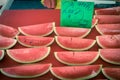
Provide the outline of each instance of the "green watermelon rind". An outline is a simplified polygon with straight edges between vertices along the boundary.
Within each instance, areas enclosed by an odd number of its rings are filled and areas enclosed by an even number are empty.
[[[60,62],[64,64],[73,66],[76,65],[88,65],[93,63],[99,58],[99,54],[97,54],[97,56],[93,59],[87,63],[80,63],[78,64],[66,62],[62,60],[57,56],[57,52],[54,52],[54,55],[56,59]]]
[[[33,35],[25,33],[21,28],[22,27],[18,27],[19,32],[24,35],[27,36],[39,36],[37,35]],[[45,36],[49,36],[48,35],[52,34],[53,30],[53,29],[51,31],[45,34],[41,35],[38,35],[43,37]],[[55,22],[51,23],[53,24],[53,28],[55,27]]]
[[[102,69],[102,65],[100,65],[100,67],[98,71],[93,75],[94,74],[84,77],[80,78],[72,79],[61,77],[55,74],[53,70],[52,71],[52,67],[51,66],[50,71],[52,74],[53,75],[57,78],[61,80],[87,80],[95,77],[100,73]]]
[[[104,67],[102,70],[103,75],[107,78],[111,80],[117,80],[113,78],[106,74],[105,70],[104,72]]]
[[[91,29],[90,29],[83,35],[77,37],[83,38],[87,36],[91,31]],[[58,36],[61,36],[57,31],[55,26],[53,29],[55,34]],[[69,37],[71,37],[70,35]],[[72,35],[72,37],[73,37],[73,36]]]
[[[103,48],[108,48],[104,46],[100,43],[99,39],[99,36],[96,36],[96,40],[98,45],[102,48],[105,49]]]
[[[32,76],[22,76],[12,75],[5,72],[4,71],[2,68],[0,70],[2,74],[8,77],[13,78],[34,78],[42,76],[49,72],[51,67],[52,67],[52,64],[50,64],[49,68],[42,73],[41,74],[37,74]]]
[[[46,46],[46,47],[51,45],[54,41],[54,37],[53,40],[51,42],[45,45],[41,46],[34,46],[25,44],[20,41],[19,40],[17,35],[16,38],[18,42],[19,43],[23,46],[28,47],[42,47]]]
[[[93,41],[92,44],[85,48],[77,49],[70,48],[66,47],[59,42],[57,38],[57,36],[55,36],[55,39],[58,45],[62,48],[68,50],[76,51],[80,51],[87,50],[94,46],[96,42],[96,40]]]
[[[6,47],[1,47],[0,50],[3,50],[1,49],[5,50],[13,47],[13,45],[14,47],[17,42],[17,40],[16,39],[12,39],[15,41],[13,43]]]
[[[5,55],[4,50],[0,50],[2,51],[2,55],[0,57],[0,62],[4,57]]]
[[[15,58],[11,55],[10,54],[9,50],[6,50],[8,56],[13,60],[19,63],[33,63],[41,61],[47,57],[50,53],[51,48],[49,47],[48,46],[48,50],[46,54],[38,59],[37,59],[33,61],[22,61]]]
[[[102,33],[97,25],[95,27],[98,32],[102,35],[104,35],[104,33]]]
[[[101,59],[105,61],[106,62],[117,65],[120,65],[120,63],[112,61],[113,60],[109,60],[102,56],[100,52],[100,48],[99,51],[99,52]]]

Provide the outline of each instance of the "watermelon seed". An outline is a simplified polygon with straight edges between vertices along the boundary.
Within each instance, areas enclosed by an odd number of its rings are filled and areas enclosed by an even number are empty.
[[[73,57],[75,54],[75,52],[73,52]]]

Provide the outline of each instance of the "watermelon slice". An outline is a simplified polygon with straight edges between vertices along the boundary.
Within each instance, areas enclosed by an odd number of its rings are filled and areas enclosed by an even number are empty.
[[[100,65],[88,65],[86,66],[71,66],[57,67],[52,67],[50,70],[53,75],[58,78],[62,80],[87,80],[96,76],[100,73],[102,66]]]
[[[67,37],[59,36],[55,36],[55,39],[58,45],[63,48],[67,50],[87,50],[91,48],[96,42],[95,40],[89,39],[84,39],[76,37]]]
[[[0,60],[2,60],[3,59],[5,54],[4,55],[4,50],[0,50]]]
[[[44,37],[30,36],[16,36],[16,38],[21,45],[28,47],[34,47],[47,46],[51,45],[54,41],[54,38],[50,37]]]
[[[99,46],[103,48],[120,48],[120,35],[104,35],[102,36],[97,36],[96,39]]]
[[[80,28],[70,27],[54,27],[54,31],[57,36],[62,36],[75,37],[81,37],[81,38],[85,37],[90,33],[91,29],[84,28]]]
[[[95,15],[118,15],[119,14],[116,10],[112,10],[106,9],[108,10],[102,9],[97,9],[99,10],[95,10]]]
[[[7,50],[7,54],[8,54],[10,58],[17,62],[22,63],[32,63],[40,61],[44,59],[49,55],[50,51],[50,47],[41,47],[39,48],[28,48],[14,49]]]
[[[18,27],[18,30],[24,35],[28,36],[32,35],[33,36],[46,36],[50,35],[53,31],[53,27],[55,26],[55,23],[53,22],[49,23],[45,23],[41,24],[31,25],[26,26]]]
[[[104,76],[111,80],[120,80],[120,68],[118,67],[116,67],[112,68],[114,67],[110,68],[107,67],[102,69],[102,74],[103,72]]]
[[[119,25],[120,21],[120,16],[118,15],[95,15],[94,18],[98,19],[98,23],[103,24],[114,24],[118,23]]]
[[[119,15],[120,13],[120,7],[111,7],[113,8],[109,8],[97,9],[95,10],[95,14],[98,15]]]
[[[99,56],[98,52],[94,51],[90,51],[80,52],[71,52],[65,51],[67,52],[55,52],[54,54],[56,59],[59,61],[64,64],[71,65],[85,65],[94,63],[98,58]],[[89,58],[88,59],[88,57],[89,57]]]
[[[120,34],[120,24],[97,24],[96,27],[97,31],[102,35],[111,35]]]
[[[15,39],[6,37],[0,36],[0,49],[7,49],[12,47],[17,43],[17,39],[16,41]]]
[[[4,36],[5,37],[11,38],[15,38],[15,36],[19,34],[18,30],[12,27],[6,25],[0,24],[0,35]]]
[[[120,65],[120,48],[116,49],[101,49],[99,50],[100,56],[103,60],[109,63],[113,64]]]
[[[5,75],[6,76],[13,78],[32,78],[41,76],[45,74],[49,71],[51,66],[53,65],[51,64],[25,64],[27,65],[15,66],[15,67],[1,68],[1,73]]]

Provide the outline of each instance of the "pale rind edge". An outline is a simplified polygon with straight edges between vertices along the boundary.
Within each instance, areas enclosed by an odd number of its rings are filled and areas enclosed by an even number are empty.
[[[93,27],[96,26],[98,22],[98,20],[97,18],[94,24],[93,24],[91,28],[95,28]]]
[[[115,62],[107,59],[101,55],[100,50],[99,48],[99,52],[100,56],[102,59],[103,60],[109,63],[113,64],[120,65],[120,63]]]
[[[47,46],[51,45],[54,41],[54,37],[52,41],[45,45],[41,46],[35,46],[27,45],[23,43],[20,41],[19,40],[17,35],[16,38],[18,42],[19,43],[24,46],[27,47],[40,47]]]
[[[104,35],[100,30],[97,25],[95,27],[98,32],[102,35]]]
[[[86,33],[81,36],[79,36],[77,37],[83,38],[87,36],[91,31],[91,29],[89,29]],[[62,36],[58,34],[55,26],[53,29],[55,34],[58,36]],[[69,37],[71,37],[70,35]]]
[[[11,57],[9,50],[6,50],[7,53],[10,58],[19,63],[32,63],[40,61],[46,58],[50,53],[51,48],[49,47],[47,47],[48,49],[47,53],[41,58],[37,59],[33,61],[22,61],[13,57],[12,55]]]
[[[13,47],[17,42],[17,40],[13,39],[15,41],[13,43],[6,47],[1,47],[0,49],[8,49]],[[12,38],[11,37],[11,39],[12,39]]]
[[[57,56],[57,52],[54,52],[54,55],[57,60],[62,63],[68,65],[86,65],[94,63],[99,57],[99,52],[96,57],[89,62],[87,63],[78,64],[70,63],[66,62],[62,60]]]
[[[2,51],[2,56],[0,58],[0,62],[4,57],[5,55],[4,50],[0,50]]]
[[[85,48],[79,49],[74,49],[66,47],[62,45],[61,44],[58,40],[56,35],[55,38],[55,39],[58,45],[62,48],[68,50],[78,51],[87,50],[94,46],[96,42],[96,40],[94,40],[94,42],[89,46]]]
[[[103,75],[107,78],[111,80],[117,80],[113,78],[109,76],[108,76],[104,70],[104,67],[102,70]]]
[[[37,36],[39,35],[32,35],[28,34],[23,31],[22,31],[21,27],[18,27],[19,32],[26,36]],[[45,34],[39,36],[42,36],[42,37],[50,35],[53,31],[53,29],[55,26],[55,22],[52,22],[52,24],[53,26],[51,31]]]
[[[6,73],[1,67],[1,73],[8,77],[15,78],[35,78],[43,75],[49,72],[49,71],[52,66],[52,64],[50,64],[49,68],[42,73],[41,74],[37,74],[32,76],[21,76],[13,75]]]
[[[101,64],[100,67],[98,71],[96,73],[85,77],[73,79],[76,80],[83,80],[90,79],[95,77],[101,72],[102,66]],[[53,75],[57,78],[63,80],[72,80],[67,78],[66,78],[58,76],[59,75],[56,75],[52,69],[52,68],[51,66],[50,71],[52,74]]]
[[[101,44],[99,40],[99,36],[96,36],[96,40],[98,45],[102,48],[107,48],[105,47]]]

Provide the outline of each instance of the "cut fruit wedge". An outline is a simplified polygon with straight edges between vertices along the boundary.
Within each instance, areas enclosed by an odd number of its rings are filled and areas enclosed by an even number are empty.
[[[61,80],[89,80],[89,79],[94,77],[98,75],[100,73],[102,66],[100,65],[88,65],[86,66],[70,66],[56,67],[52,67],[50,70],[52,74],[56,77]]]
[[[20,44],[26,47],[38,47],[45,46],[49,46],[54,42],[54,38],[50,37],[45,37],[31,36],[16,36],[16,38]]]
[[[19,63],[32,63],[40,61],[44,59],[49,55],[50,51],[50,47],[41,47],[39,48],[27,48],[15,49],[11,49],[7,50],[7,53],[10,58],[15,61]]]
[[[120,68],[118,67],[114,68],[116,67],[112,68],[114,67],[111,68],[107,67],[102,69],[102,74],[103,72],[104,76],[110,80],[120,80]]]
[[[85,37],[90,33],[91,29],[84,28],[80,28],[68,27],[54,27],[54,31],[57,36],[62,36],[75,37],[81,37],[81,38]]]
[[[13,78],[33,78],[41,76],[45,74],[49,71],[51,66],[53,65],[51,64],[27,64],[25,65],[24,65],[13,67],[1,68],[1,73],[5,75],[6,76]]]
[[[8,49],[13,47],[17,42],[17,40],[15,39],[6,37],[0,36],[0,49]]]
[[[99,49],[100,57],[106,62],[117,65],[120,65],[120,49],[119,48],[117,49]]]
[[[81,50],[87,50],[94,46],[94,44],[97,42],[95,40],[89,39],[84,39],[77,37],[67,37],[59,36],[55,36],[55,39],[57,43],[60,47],[65,49],[68,50],[72,50],[76,51]]]
[[[47,23],[39,24],[31,25],[18,27],[18,29],[23,35],[30,36],[46,36],[50,35],[53,31],[53,27],[55,27],[55,23],[53,22],[49,23]]]
[[[78,52],[72,52],[68,51],[70,52],[66,51],[63,51],[59,52],[55,52],[54,54],[56,59],[60,62],[67,65],[86,65],[94,63],[98,58],[99,56],[98,52],[94,51],[90,51]]]
[[[120,35],[119,34],[117,35],[109,35],[97,36],[96,39],[99,46],[103,48],[120,48]]]

